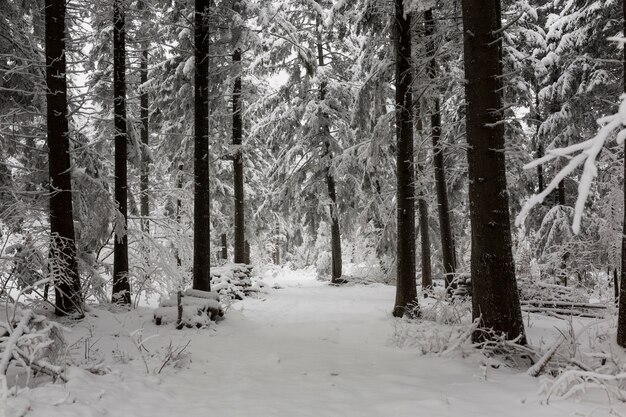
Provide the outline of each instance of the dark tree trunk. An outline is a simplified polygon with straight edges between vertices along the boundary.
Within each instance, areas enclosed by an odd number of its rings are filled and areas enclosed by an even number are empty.
[[[227,260],[228,258],[227,236],[224,232],[221,236],[221,257],[223,260]]]
[[[396,297],[393,313],[394,317],[401,317],[406,314],[411,315],[416,312],[417,304],[415,252],[415,210],[414,199],[415,195],[413,157],[413,117],[411,85],[412,84],[410,15],[404,13],[403,0],[395,0],[395,17],[393,21],[393,35],[396,59],[395,72],[396,100],[396,130],[397,146],[396,151],[397,173],[397,276]]]
[[[178,196],[176,202],[176,220],[179,233],[181,230],[181,217],[182,205],[181,194],[183,186],[183,171],[184,165],[181,163],[179,163],[178,168],[178,177],[177,182]],[[182,264],[178,247],[176,249],[175,256],[177,264],[180,267]]]
[[[194,148],[194,243],[193,266],[193,288],[199,290],[210,291],[210,240],[209,163],[209,127],[208,86],[209,64],[209,31],[208,18],[209,0],[195,0],[195,32],[194,36],[195,50],[195,73],[194,96],[195,116],[194,125],[195,129]]]
[[[613,272],[613,276],[614,296],[614,300],[616,305],[619,306],[619,286],[620,288],[618,277],[618,272],[616,267]]]
[[[619,295],[619,311],[618,318],[617,343],[621,346],[626,348],[626,143],[624,146],[624,197],[622,246],[621,261],[621,271]],[[626,48],[624,48],[623,57],[623,69],[624,73],[623,78],[623,88],[626,93]],[[622,19],[624,19],[624,33],[626,33],[626,0],[623,0],[623,12]]]
[[[420,237],[421,249],[421,279],[422,289],[427,291],[432,289],[432,276],[431,255],[429,226],[428,203],[426,196],[424,180],[425,180],[424,169],[420,161],[420,149],[415,156],[417,160],[416,167],[416,187],[418,199],[418,225]],[[416,122],[415,124],[419,139],[423,131],[423,126],[421,118],[421,106],[419,102],[415,105],[415,116]],[[428,296],[425,291],[423,296]]]
[[[502,112],[501,81],[502,70],[501,61],[502,53],[500,0],[462,0],[463,13],[466,110],[466,134],[468,145],[469,189],[471,232],[472,236],[471,263],[471,273],[473,290],[472,305],[474,318],[481,318],[480,327],[493,329],[496,334],[501,334],[510,339],[518,338],[518,343],[526,343],[517,287],[512,249],[504,150],[504,129]],[[473,340],[481,340],[490,336],[476,331]]]
[[[245,253],[245,232],[244,197],[243,149],[241,149],[242,141],[242,130],[241,95],[242,84],[241,75],[241,48],[236,44],[232,57],[234,70],[236,74],[234,82],[232,102],[233,110],[233,133],[232,142],[236,150],[233,161],[234,173],[234,263],[244,263]],[[240,5],[238,1],[234,7],[238,11]],[[241,28],[237,28],[237,33],[241,35]],[[236,36],[235,42],[239,42],[239,36]]]
[[[249,265],[250,263],[251,265],[250,250],[250,246],[248,241],[246,239],[244,246],[245,244],[245,252],[244,263]]]
[[[280,263],[280,229],[278,224],[276,224],[275,230],[274,247],[274,251],[273,258],[274,264],[279,265]]]
[[[557,201],[558,205],[565,205],[565,193],[564,180],[563,180],[559,182],[558,187]]]
[[[542,193],[545,188],[544,178],[543,171],[543,167],[540,163],[537,167],[538,187],[538,193]],[[539,159],[543,157],[544,156],[543,145],[539,139],[538,137],[537,139],[538,144],[537,142],[536,158]]]
[[[428,220],[428,204],[423,193],[420,193],[418,204],[419,222],[421,242],[421,281],[423,290],[427,290],[432,289],[432,274],[431,259],[430,240]]]
[[[55,290],[55,312],[58,316],[73,313],[83,314],[83,303],[80,291],[80,280],[77,269],[75,237],[71,188],[71,168],[69,138],[69,127],[67,117],[67,98],[65,40],[65,24],[66,4],[64,0],[45,0],[45,36],[47,100],[47,130],[49,154],[50,224],[51,237],[49,258],[50,262],[50,270]]]
[[[131,301],[130,293],[128,253],[127,218],[127,199],[128,195],[127,180],[127,137],[125,72],[126,68],[125,55],[125,7],[124,0],[114,0],[114,115],[115,137],[115,199],[124,225],[116,224],[116,230],[124,229],[121,234],[115,234],[114,253],[114,263],[112,301],[121,304],[129,305]],[[116,222],[121,220],[116,218]]]
[[[140,215],[142,219],[142,229],[145,233],[149,233],[149,219],[150,212],[149,205],[149,168],[150,160],[148,151],[149,149],[149,98],[147,88],[144,88],[148,81],[148,42],[142,43],[142,52],[140,62],[140,80],[142,87],[140,93],[140,109],[141,129],[140,133],[142,145],[140,176]],[[143,0],[139,2],[138,7],[141,11],[146,8]]]
[[[320,132],[324,141],[324,145],[325,149],[324,156],[328,158],[325,177],[330,201],[329,207],[331,227],[331,253],[332,265],[331,282],[335,284],[342,275],[342,263],[341,240],[338,209],[336,193],[336,184],[334,174],[332,168],[332,161],[333,157],[330,148],[330,128],[327,114],[321,112]],[[322,24],[321,18],[318,14],[316,19],[318,67],[324,67],[325,65],[322,38],[319,28]],[[324,101],[326,96],[327,83],[323,80],[320,84],[319,97],[321,105]],[[319,5],[321,0],[316,0]]]
[[[445,277],[445,287],[449,288],[454,278],[456,267],[453,237],[451,227],[449,202],[448,202],[444,152],[443,146],[441,142],[441,122],[440,101],[437,92],[434,96],[432,105],[433,105],[431,116],[431,132],[433,147],[433,156],[438,215],[440,227],[440,235],[442,251],[443,265]],[[430,38],[428,45],[428,53],[431,57],[429,63],[428,74],[430,79],[434,81],[437,76],[437,64],[435,54],[435,46],[433,37],[435,28],[432,8],[424,12],[424,17],[426,24],[426,36]]]

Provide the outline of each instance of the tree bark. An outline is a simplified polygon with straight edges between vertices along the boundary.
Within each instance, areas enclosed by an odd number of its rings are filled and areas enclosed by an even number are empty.
[[[176,200],[176,219],[177,227],[180,234],[181,231],[181,221],[182,203],[181,196],[183,185],[183,171],[184,165],[181,163],[179,163],[178,168],[177,178],[177,182],[178,196]],[[176,247],[175,252],[175,258],[178,266],[180,267],[182,264],[178,247]]]
[[[431,123],[431,134],[433,146],[433,156],[438,215],[440,227],[440,235],[442,251],[443,265],[445,277],[445,288],[448,289],[454,278],[456,267],[456,260],[450,217],[450,210],[448,202],[444,152],[443,146],[441,142],[441,117],[439,96],[435,95],[432,101],[433,108],[430,119]],[[426,28],[425,35],[430,39],[427,45],[428,53],[431,57],[429,63],[428,74],[430,79],[434,81],[437,76],[437,64],[435,54],[435,46],[433,37],[435,30],[435,23],[432,9],[429,9],[424,12],[424,17],[426,24]]]
[[[141,156],[140,189],[140,215],[142,219],[142,229],[145,233],[149,233],[150,228],[148,219],[150,215],[149,200],[149,168],[150,160],[148,151],[149,149],[149,97],[146,85],[148,81],[148,41],[142,42],[142,51],[140,61],[140,81],[141,85],[140,94],[140,113],[141,127],[140,134],[142,146]],[[145,4],[143,0],[138,3],[139,10],[145,10]]]
[[[232,102],[233,110],[233,133],[232,142],[236,150],[233,161],[234,181],[234,263],[244,263],[245,257],[245,227],[244,204],[244,184],[242,140],[243,126],[242,128],[241,95],[242,84],[241,73],[241,49],[237,42],[239,42],[239,36],[236,36],[232,58],[234,70],[236,74],[234,82]],[[239,13],[240,5],[238,1],[233,8]],[[241,28],[235,28],[238,35],[241,35]]]
[[[509,209],[505,167],[503,110],[501,91],[502,55],[500,0],[462,0],[463,13],[466,110],[466,136],[468,144],[469,192],[472,245],[471,254],[471,272],[473,291],[472,305],[474,319],[480,317],[480,327],[494,330],[491,335],[477,330],[473,336],[475,341],[485,340],[494,334],[517,340],[522,344],[526,343],[517,287],[512,249]]]
[[[209,169],[209,117],[208,98],[209,54],[209,29],[208,20],[209,0],[195,0],[195,27],[194,40],[195,48],[194,117],[195,134],[194,141],[194,243],[193,266],[193,288],[199,290],[210,291],[210,232]]]
[[[131,301],[130,293],[128,251],[127,220],[128,195],[127,178],[127,136],[125,72],[126,68],[125,41],[125,7],[124,0],[114,0],[114,7],[114,115],[115,137],[115,198],[121,218],[117,215],[116,223],[121,220],[123,224],[116,224],[116,231],[122,229],[121,233],[115,233],[114,254],[114,263],[112,301],[119,304],[130,305]]]
[[[277,223],[275,227],[274,248],[273,260],[275,265],[279,265],[280,263],[280,229],[278,223]]]
[[[545,188],[544,176],[543,171],[543,166],[544,165],[540,164],[537,167],[538,190],[537,193],[542,193]],[[540,159],[544,156],[543,145],[539,139],[540,138],[537,138],[538,144],[537,142],[536,159]]]
[[[623,222],[622,244],[620,286],[619,293],[619,306],[617,336],[617,343],[626,349],[626,143],[624,146],[624,185],[623,183],[624,191]],[[625,93],[626,91],[626,47],[623,53],[623,87]],[[626,33],[626,0],[623,0],[623,12],[622,19],[624,19],[624,33]]]
[[[250,251],[250,245],[248,241],[246,239],[244,246],[245,244],[245,254],[244,263],[249,265],[251,264]]]
[[[74,313],[83,314],[83,302],[80,290],[80,280],[77,268],[71,180],[71,169],[69,135],[69,126],[67,116],[67,94],[65,44],[65,24],[66,4],[64,0],[45,0],[45,38],[47,99],[47,130],[49,154],[50,226],[51,235],[49,259],[50,263],[49,269],[51,273],[55,290],[55,314],[60,315]]]
[[[404,13],[403,0],[395,0],[395,16],[393,20],[393,36],[396,59],[395,72],[396,100],[396,132],[397,144],[396,151],[397,173],[397,278],[395,303],[393,313],[394,317],[401,317],[406,314],[411,315],[416,312],[417,304],[415,252],[415,210],[414,199],[415,195],[413,157],[413,117],[411,85],[412,84],[410,15]]]
[[[224,232],[221,236],[221,246],[222,244],[221,251],[221,257],[223,260],[227,260],[228,258],[227,236]]]
[[[426,199],[424,180],[424,169],[420,161],[420,150],[418,149],[415,158],[417,159],[415,177],[416,175],[416,183],[418,210],[418,225],[420,237],[421,251],[421,281],[422,289],[427,291],[432,289],[432,274],[429,221],[428,208],[428,202]],[[423,131],[423,126],[421,118],[421,106],[419,102],[415,105],[415,116],[416,122],[415,124],[419,139]],[[428,296],[425,291],[423,295]]]
[[[331,227],[331,256],[332,262],[331,282],[335,284],[342,275],[342,263],[341,240],[336,192],[336,183],[332,168],[332,161],[333,157],[330,148],[330,131],[328,115],[321,111],[320,120],[320,132],[324,141],[325,152],[323,156],[328,157],[328,161],[326,169],[326,180],[328,193],[330,200],[329,206]],[[321,17],[317,14],[316,21],[318,67],[324,67],[325,63],[323,49],[322,37],[319,28],[322,24]],[[327,83],[321,80],[319,93],[320,105],[324,102],[327,91]],[[319,5],[321,0],[316,0]]]

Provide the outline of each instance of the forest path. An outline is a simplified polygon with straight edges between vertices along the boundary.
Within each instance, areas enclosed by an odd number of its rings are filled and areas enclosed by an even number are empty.
[[[276,271],[265,278],[268,283],[282,286],[257,299],[250,298],[233,304],[224,321],[210,329],[187,329],[182,331],[151,325],[149,309],[114,315],[101,309],[93,312],[82,329],[76,329],[74,338],[88,330],[95,335],[109,335],[107,340],[96,340],[95,347],[116,353],[107,360],[112,372],[98,377],[75,368],[67,385],[43,386],[9,401],[17,416],[26,406],[32,410],[23,415],[37,417],[75,416],[164,417],[388,417],[480,416],[485,417],[571,416],[579,411],[591,416],[609,415],[605,405],[590,414],[595,404],[555,401],[543,406],[538,382],[521,371],[481,367],[479,354],[465,359],[434,357],[420,354],[417,348],[399,348],[393,342],[396,327],[402,329],[403,324],[390,316],[395,288],[383,285],[332,287],[316,280],[312,272]],[[158,375],[163,349],[171,342],[174,347],[189,344],[192,362],[182,369],[166,368]],[[141,355],[123,333],[142,327],[145,337],[156,332],[160,336],[145,343],[151,354],[144,354],[150,371],[147,376]],[[120,352],[126,352],[128,360],[119,360]],[[606,401],[600,395],[599,406]]]

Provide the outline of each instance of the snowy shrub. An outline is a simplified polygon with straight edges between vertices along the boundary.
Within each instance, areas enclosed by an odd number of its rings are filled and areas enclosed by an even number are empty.
[[[616,345],[614,341],[613,326],[608,326],[606,321],[594,321],[584,325],[580,330],[575,330],[573,321],[569,321],[569,326],[543,357],[545,374],[542,378],[542,391],[546,396],[547,402],[552,398],[567,398],[577,395],[581,395],[593,390],[602,390],[610,400],[626,401],[626,354],[623,349]]]
[[[44,316],[36,314],[31,310],[15,305],[8,305],[6,310],[10,316],[4,321],[0,321],[0,326],[4,333],[0,338],[0,375],[6,375],[10,365],[14,363],[33,372],[40,372],[51,376],[55,378],[59,377],[63,378],[63,367],[65,363],[65,357],[64,353],[65,343],[60,325],[49,320]]]

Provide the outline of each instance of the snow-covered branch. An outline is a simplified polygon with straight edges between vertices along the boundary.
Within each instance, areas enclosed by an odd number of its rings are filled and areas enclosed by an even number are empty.
[[[583,209],[588,196],[593,179],[597,176],[596,160],[600,152],[611,135],[617,130],[616,142],[621,145],[626,137],[626,129],[621,128],[626,125],[626,94],[624,94],[617,114],[599,119],[600,129],[596,136],[584,142],[566,147],[549,150],[545,156],[525,165],[523,169],[530,169],[559,157],[571,157],[570,161],[562,168],[544,190],[540,193],[532,196],[525,204],[516,219],[516,226],[520,225],[533,207],[541,203],[555,189],[562,180],[580,166],[583,165],[583,172],[580,179],[573,223],[572,228],[575,234],[579,234]],[[580,150],[578,155],[572,155]]]

